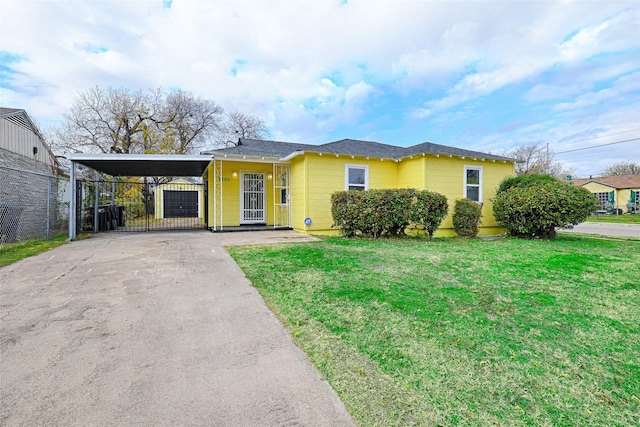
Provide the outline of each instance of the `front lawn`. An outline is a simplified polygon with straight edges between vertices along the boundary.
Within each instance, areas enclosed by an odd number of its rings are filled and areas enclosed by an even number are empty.
[[[423,240],[378,240],[327,238],[317,243],[227,248],[310,359],[331,384],[361,426],[458,425],[554,425],[633,426],[640,425],[640,241],[608,240],[562,234],[556,241],[502,239],[494,241],[449,239]]]
[[[30,256],[36,255],[42,252],[52,249],[65,243],[68,237],[64,236],[56,236],[49,240],[29,240],[27,241],[0,245],[0,267],[5,266]]]

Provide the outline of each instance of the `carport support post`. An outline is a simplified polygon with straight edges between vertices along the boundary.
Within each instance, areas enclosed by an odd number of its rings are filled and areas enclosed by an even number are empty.
[[[48,183],[47,202],[47,214],[46,235],[46,240],[50,240],[50,233],[51,211],[51,199],[52,185],[51,178],[47,178]]]
[[[98,218],[99,212],[99,172],[95,170],[95,178],[94,187],[95,195],[94,218],[94,232],[98,233],[99,229],[99,216]]]
[[[69,239],[71,240],[75,239],[77,234],[76,223],[76,183],[76,163],[73,161],[71,161],[70,174],[70,184],[71,182],[70,195],[69,222]]]

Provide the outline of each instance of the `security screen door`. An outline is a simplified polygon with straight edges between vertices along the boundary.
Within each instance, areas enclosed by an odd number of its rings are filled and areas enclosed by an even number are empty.
[[[246,224],[265,223],[265,178],[264,173],[250,173],[246,172],[242,174],[242,187],[241,210],[241,224]]]

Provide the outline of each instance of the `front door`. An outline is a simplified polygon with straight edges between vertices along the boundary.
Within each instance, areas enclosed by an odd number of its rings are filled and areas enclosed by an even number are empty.
[[[266,223],[265,212],[265,173],[243,172],[241,180],[242,186],[241,191],[242,195],[241,200],[241,224],[247,224]]]

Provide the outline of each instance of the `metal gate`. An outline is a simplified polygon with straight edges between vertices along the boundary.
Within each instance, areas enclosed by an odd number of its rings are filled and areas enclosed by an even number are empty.
[[[110,181],[96,181],[78,180],[76,192],[76,211],[77,230],[98,232],[111,231],[163,231],[203,229],[207,228],[207,191],[206,184],[183,182],[155,183],[123,178]]]
[[[266,222],[265,207],[265,173],[252,173],[244,172],[242,176],[241,218],[240,224],[260,224]]]

